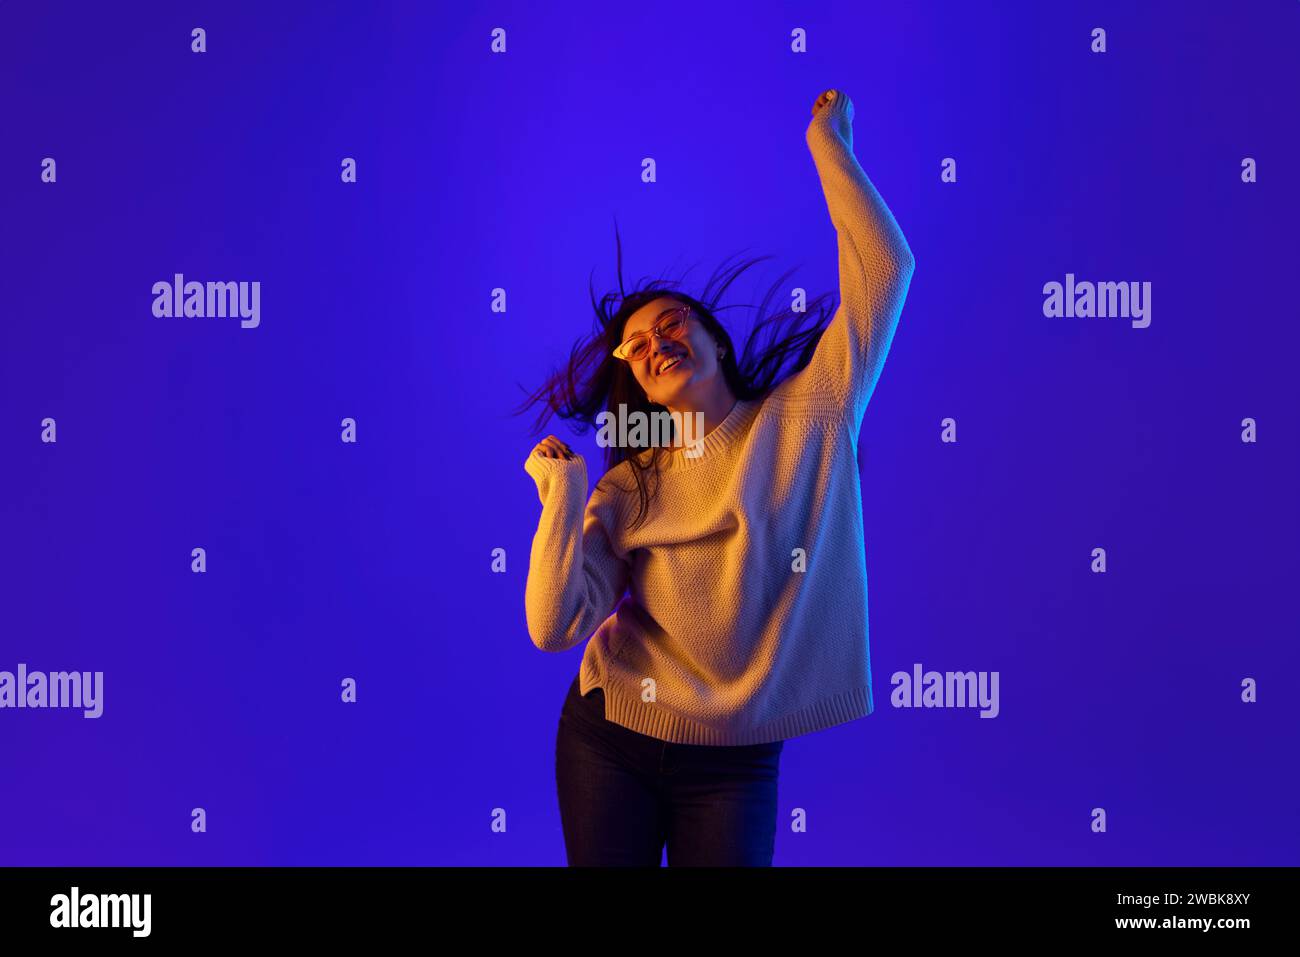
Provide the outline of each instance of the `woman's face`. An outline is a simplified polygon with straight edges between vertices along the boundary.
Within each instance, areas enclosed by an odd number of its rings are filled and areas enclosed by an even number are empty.
[[[688,318],[685,334],[679,339],[663,339],[655,335],[650,337],[650,351],[646,356],[629,362],[634,376],[651,401],[669,407],[679,405],[685,400],[699,400],[706,390],[714,388],[721,382],[717,342],[693,311]],[[628,318],[623,333],[623,341],[636,334],[652,329],[667,311],[687,305],[671,297],[665,296],[646,304]]]

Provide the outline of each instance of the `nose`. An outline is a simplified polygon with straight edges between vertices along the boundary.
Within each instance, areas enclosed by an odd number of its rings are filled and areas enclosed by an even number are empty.
[[[649,357],[652,370],[659,359],[673,350],[671,343],[671,339],[658,337],[656,333],[651,335],[658,339],[658,343],[652,350]]]

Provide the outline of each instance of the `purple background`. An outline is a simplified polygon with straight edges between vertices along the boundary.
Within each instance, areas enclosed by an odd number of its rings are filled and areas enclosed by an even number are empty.
[[[919,266],[861,437],[875,715],[788,742],[783,755],[776,864],[1297,864],[1298,507],[1296,239],[1300,2],[1253,3],[927,4],[660,3],[620,12],[603,3],[402,5],[148,4],[122,10],[61,3],[6,5],[0,30],[6,148],[0,152],[6,306],[0,362],[0,670],[103,670],[106,712],[0,710],[0,864],[563,864],[553,762],[557,715],[582,653],[541,654],[526,634],[522,595],[540,502],[522,463],[538,437],[508,411],[592,327],[587,285],[614,287],[614,216],[623,232],[627,281],[695,266],[691,287],[729,253],[772,254],[726,301],[751,303],[787,267],[812,295],[836,284],[835,237],[803,135],[814,97],[834,85],[856,102],[855,151],[905,232]],[[929,668],[1001,672],[1001,714],[891,708],[891,673]],[[153,318],[151,285],[178,272],[196,280],[261,280],[263,321]],[[1152,281],[1152,324],[1042,316],[1043,283],[1081,279]],[[586,455],[592,482],[601,467],[593,439],[549,424]],[[359,703],[339,703],[342,677],[359,680]],[[358,445],[339,442],[342,417],[358,419]],[[340,183],[341,157],[357,158],[359,183]],[[1089,52],[1092,27],[1107,28],[1109,53]],[[958,444],[939,443],[943,417],[958,419]],[[1240,182],[1241,157],[1259,161],[1259,183]],[[208,574],[190,572],[190,549],[207,548]],[[657,158],[658,183],[640,182],[641,157]],[[508,30],[506,55],[488,52],[492,28]],[[43,417],[58,420],[58,444],[39,442]],[[1259,421],[1258,445],[1239,441],[1245,416]],[[1088,571],[1095,546],[1108,549],[1108,573]],[[789,52],[793,28],[808,30],[808,54]],[[508,574],[490,573],[494,547],[508,549]],[[1259,681],[1258,704],[1239,701],[1245,676]],[[193,26],[207,29],[208,53],[189,51]],[[190,832],[191,808],[207,809],[208,833]],[[44,156],[58,160],[58,183],[39,181]],[[958,184],[938,178],[946,156],[958,159]],[[789,832],[792,809],[807,810],[808,833]],[[1095,806],[1108,810],[1108,833],[1089,830]],[[507,289],[507,314],[488,308],[496,286]],[[508,833],[490,831],[495,807],[507,810]],[[743,331],[750,313],[731,308],[722,317]]]

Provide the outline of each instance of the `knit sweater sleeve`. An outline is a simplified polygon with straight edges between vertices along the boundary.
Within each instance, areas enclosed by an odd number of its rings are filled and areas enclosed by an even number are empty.
[[[783,381],[776,391],[784,403],[828,409],[849,419],[855,438],[889,350],[914,269],[913,255],[897,222],[857,160],[850,145],[837,129],[830,109],[825,109],[808,125],[805,138],[819,176],[830,217],[837,234],[840,303],[806,367]]]
[[[618,555],[608,532],[613,513],[610,500],[597,489],[584,509],[587,481],[585,462],[580,456],[570,460],[549,458],[533,452],[523,466],[536,483],[543,509],[531,548],[525,598],[527,625],[532,642],[542,651],[565,652],[589,636],[611,612],[628,587],[631,572],[626,560]]]

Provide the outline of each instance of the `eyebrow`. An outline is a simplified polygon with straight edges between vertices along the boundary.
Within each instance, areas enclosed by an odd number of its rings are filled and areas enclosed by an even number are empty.
[[[666,308],[658,314],[647,329],[631,334],[628,338],[648,333],[664,316],[683,307],[681,305]]]

